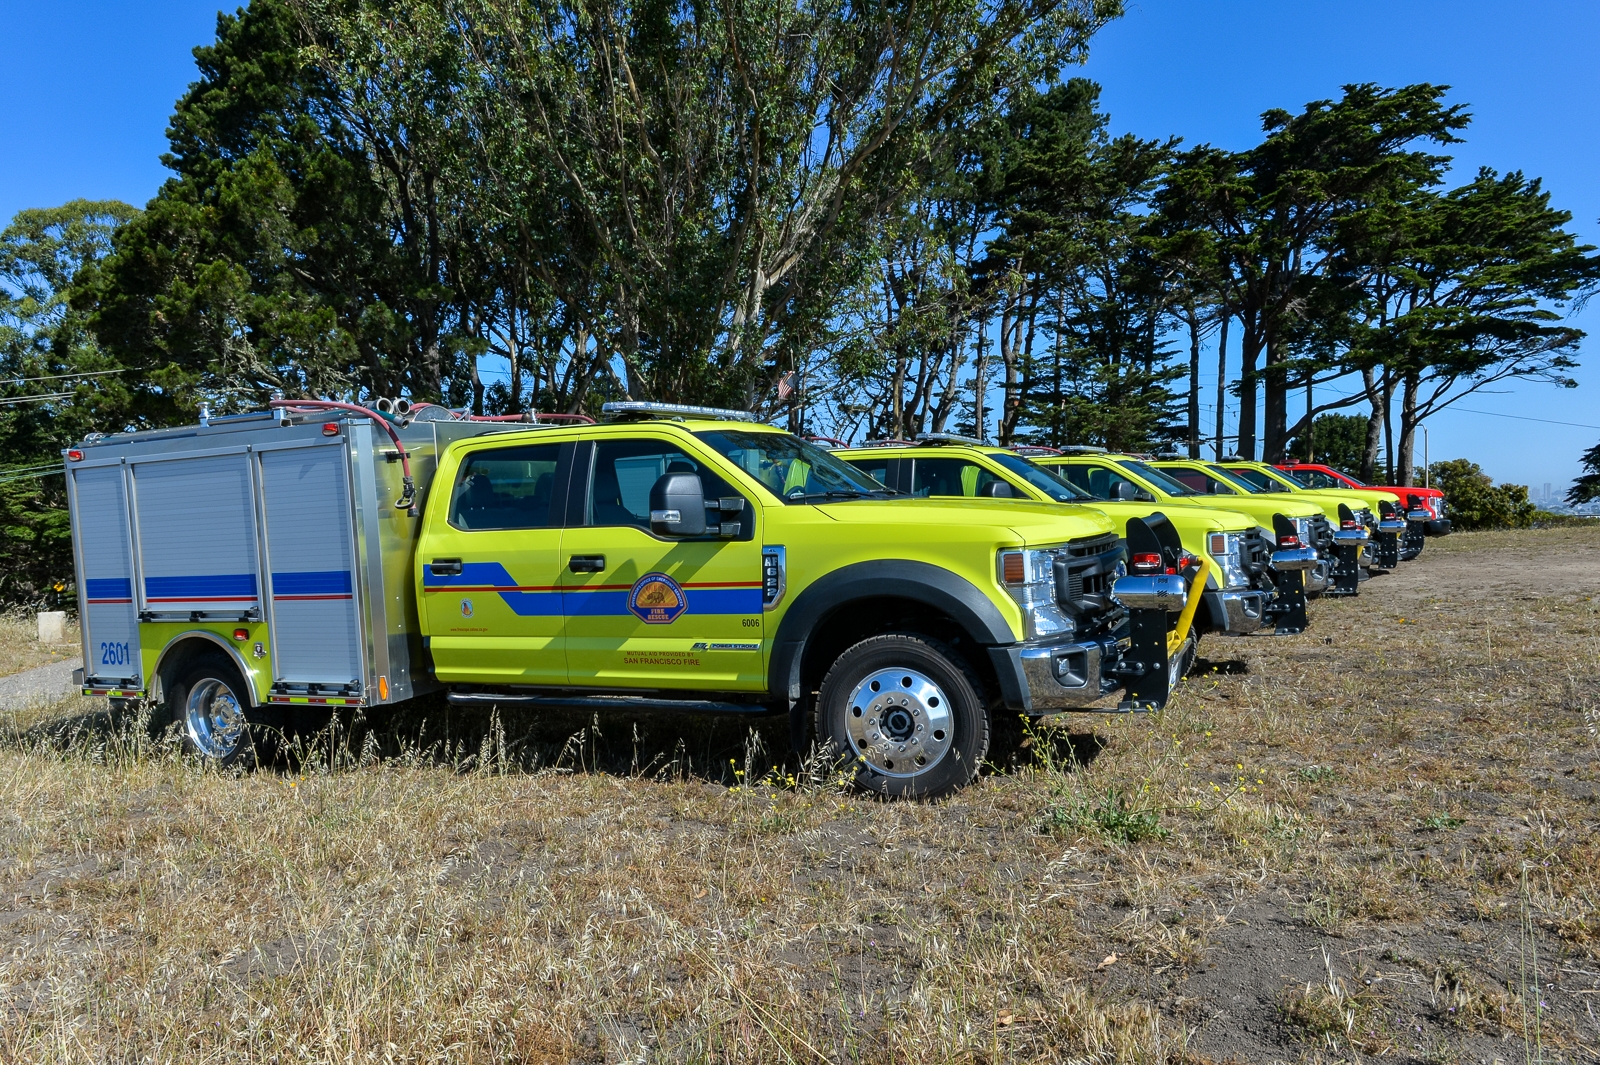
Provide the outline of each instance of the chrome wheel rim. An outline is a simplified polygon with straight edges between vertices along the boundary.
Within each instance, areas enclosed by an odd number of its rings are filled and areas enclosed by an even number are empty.
[[[222,760],[234,753],[242,742],[246,726],[245,714],[238,700],[227,684],[213,677],[198,681],[188,694],[185,706],[185,729],[190,742],[201,755],[209,759]]]
[[[846,706],[847,729],[854,755],[886,777],[909,778],[928,772],[947,756],[953,744],[953,718],[948,697],[931,678],[913,668],[882,669],[869,674],[852,691]]]

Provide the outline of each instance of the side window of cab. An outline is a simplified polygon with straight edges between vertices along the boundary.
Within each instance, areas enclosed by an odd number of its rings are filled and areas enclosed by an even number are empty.
[[[1201,493],[1215,493],[1217,490],[1212,479],[1199,471],[1184,467],[1161,467],[1162,472],[1189,488]]]
[[[995,474],[974,462],[955,458],[929,458],[917,457],[913,466],[912,494],[918,497],[951,497],[1008,496],[1012,494],[1010,485]]]
[[[1325,489],[1335,489],[1347,487],[1344,483],[1328,473],[1318,470],[1296,470],[1295,474],[1314,488]]]
[[[465,531],[546,528],[561,524],[551,514],[551,504],[560,448],[559,443],[476,450],[463,458],[452,492],[447,521],[454,527]]]
[[[1150,493],[1135,482],[1109,466],[1096,463],[1081,463],[1053,467],[1071,483],[1087,492],[1098,500],[1152,500]]]
[[[732,486],[704,463],[667,441],[641,438],[602,440],[596,444],[589,490],[585,503],[584,524],[592,526],[634,526],[648,531],[650,527],[650,493],[657,480],[668,473],[692,473],[699,476],[709,511],[718,507],[720,500],[742,498]],[[753,520],[746,502],[740,521],[753,530]],[[734,520],[730,513],[724,520]]]

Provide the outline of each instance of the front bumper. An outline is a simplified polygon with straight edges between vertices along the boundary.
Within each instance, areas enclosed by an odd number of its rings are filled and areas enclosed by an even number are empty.
[[[1230,635],[1242,635],[1258,631],[1266,621],[1266,608],[1271,596],[1265,591],[1245,590],[1209,590],[1203,593],[1201,606],[1206,611],[1212,631]]]
[[[1424,523],[1424,531],[1426,536],[1442,536],[1451,534],[1452,523],[1449,518],[1429,520]]]
[[[999,679],[1003,699],[1008,709],[1035,714],[1086,707],[1103,699],[1121,686],[1117,680],[1106,675],[1106,667],[1118,660],[1125,642],[1115,637],[1108,636],[1087,640],[1072,640],[1054,643],[1040,642],[988,648]]]
[[[1319,559],[1317,563],[1310,569],[1306,571],[1305,591],[1309,594],[1315,594],[1323,592],[1331,585],[1333,580],[1332,573],[1333,563],[1327,559]]]

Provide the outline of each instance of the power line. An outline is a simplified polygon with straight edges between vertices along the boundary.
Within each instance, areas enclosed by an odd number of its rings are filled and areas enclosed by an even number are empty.
[[[113,370],[81,372],[58,375],[52,375],[33,377],[4,378],[4,382],[16,383],[57,380],[119,374],[125,371],[122,368]]]
[[[1440,410],[1455,410],[1483,415],[1535,422],[1593,429],[1600,429],[1600,425],[1592,425],[1547,419],[1476,410],[1469,408],[1462,408],[1454,406],[1447,406]]]
[[[77,394],[72,392],[60,392],[33,396],[0,398],[0,405],[9,405],[33,402],[38,402],[68,398],[72,398]]]

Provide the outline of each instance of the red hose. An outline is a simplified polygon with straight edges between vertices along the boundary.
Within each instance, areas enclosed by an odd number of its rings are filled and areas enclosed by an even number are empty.
[[[338,401],[309,399],[301,400],[273,399],[268,405],[273,408],[295,410],[306,413],[334,409],[347,411],[365,416],[383,429],[395,445],[402,465],[403,477],[403,486],[401,499],[395,503],[396,509],[407,509],[415,504],[415,487],[409,463],[409,457],[392,424],[381,414],[371,409],[355,404]]]

